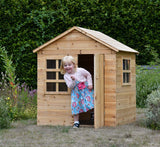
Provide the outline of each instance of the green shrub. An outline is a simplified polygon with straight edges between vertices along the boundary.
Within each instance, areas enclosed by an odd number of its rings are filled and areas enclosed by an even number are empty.
[[[0,98],[7,98],[7,106],[3,104],[1,104],[0,105],[1,109],[5,109],[7,110],[8,114],[8,118],[9,117],[11,121],[13,121],[21,119],[25,119],[36,118],[37,112],[37,91],[34,89],[29,88],[24,82],[22,85],[17,86],[17,95],[15,100],[13,100],[12,96],[12,90],[8,83],[8,82],[5,77],[7,76],[3,73],[1,73],[2,80],[0,83]],[[5,101],[3,99],[3,101],[1,103]],[[5,112],[7,112],[6,111],[2,111]],[[6,119],[8,119],[7,116]],[[2,108],[1,106],[2,105]]]
[[[37,103],[36,100],[36,91],[35,89],[33,90],[30,88],[24,83],[21,85],[18,84],[18,79],[16,79],[16,77],[15,72],[16,68],[12,61],[12,56],[8,56],[7,52],[4,47],[1,47],[0,45],[0,56],[1,56],[4,63],[4,67],[6,70],[6,74],[1,73],[2,82],[0,82],[0,96],[8,97],[9,98],[7,104],[8,102],[9,107],[9,111],[8,115],[10,116],[12,121],[16,120],[21,119],[35,118],[36,114]]]
[[[24,119],[35,119],[37,116],[37,107],[33,106],[31,106],[27,108],[22,112],[24,113],[21,113],[21,118]]]
[[[139,107],[144,108],[146,104],[147,95],[151,93],[152,91],[157,89],[160,84],[160,71],[159,67],[150,66],[142,67],[138,66],[137,68],[136,75],[136,99],[137,107]]]
[[[152,129],[160,130],[160,87],[159,89],[154,91],[149,95],[148,96],[146,102],[146,108],[147,106],[146,115],[146,123],[147,127],[151,128]]]
[[[20,112],[21,116],[19,116],[23,119],[36,118],[37,114],[37,90],[35,89],[30,89],[24,82],[20,87],[19,85],[18,96],[18,104],[17,106],[20,110],[21,108],[21,114]]]
[[[24,82],[22,85],[18,86],[17,91],[17,100],[16,105],[11,107],[10,114],[12,118],[12,120],[26,119],[35,118],[36,118],[37,112],[37,92],[34,88],[34,90],[30,89],[29,88]]]
[[[0,129],[5,128],[6,128],[10,127],[11,121],[10,115],[9,114],[9,110],[10,112],[9,107],[8,98],[0,97]]]

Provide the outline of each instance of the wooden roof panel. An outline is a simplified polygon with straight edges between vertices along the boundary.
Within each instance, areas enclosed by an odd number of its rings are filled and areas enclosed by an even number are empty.
[[[133,49],[118,41],[112,38],[107,35],[105,35],[105,34],[98,31],[86,29],[85,28],[77,27],[89,34],[93,36],[99,40],[103,41],[106,45],[106,46],[109,45],[107,46],[112,46],[112,48],[114,48],[119,51],[123,51],[130,52],[138,53],[137,51]]]
[[[98,31],[88,29],[80,27],[75,26],[61,34],[54,38],[37,48],[33,50],[34,53],[44,48],[55,41],[61,38],[69,33],[74,30],[76,30],[91,38],[104,45],[108,47],[117,52],[121,51],[130,52],[137,53],[139,52],[135,50],[114,39]]]

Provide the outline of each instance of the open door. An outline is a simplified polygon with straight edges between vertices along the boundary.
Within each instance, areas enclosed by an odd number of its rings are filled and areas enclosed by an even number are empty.
[[[94,56],[94,75],[95,73],[94,78],[94,106],[95,104],[94,111],[94,126],[95,128],[99,128],[104,126],[104,55],[102,54],[98,54]]]

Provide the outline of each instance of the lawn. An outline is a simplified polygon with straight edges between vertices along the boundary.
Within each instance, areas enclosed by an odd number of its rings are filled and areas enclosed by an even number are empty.
[[[135,122],[130,124],[114,127],[104,127],[99,129],[95,129],[91,127],[87,127],[83,126],[78,129],[73,129],[72,127],[56,126],[36,126],[36,120],[27,120],[17,121],[13,123],[11,129],[4,129],[0,130],[0,146],[7,147],[160,147],[160,131],[155,131],[144,127],[144,109],[137,109],[137,118]]]

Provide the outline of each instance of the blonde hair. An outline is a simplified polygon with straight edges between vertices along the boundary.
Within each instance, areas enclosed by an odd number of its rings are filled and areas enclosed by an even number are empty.
[[[72,62],[74,65],[75,71],[77,67],[76,68],[76,63],[75,59],[71,56],[66,56],[62,58],[60,68],[61,74],[65,74],[64,65],[66,63]]]

